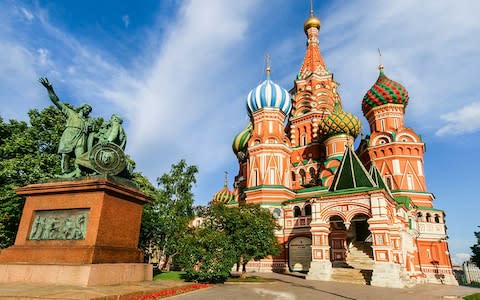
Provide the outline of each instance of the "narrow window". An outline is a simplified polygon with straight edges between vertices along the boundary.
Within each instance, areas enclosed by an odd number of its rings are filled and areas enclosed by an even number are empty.
[[[306,182],[306,175],[305,170],[301,169],[299,172],[301,179],[301,185],[304,185]]]
[[[296,206],[294,208],[294,217],[297,218],[295,217],[300,217],[301,215],[301,211],[300,207]]]
[[[427,213],[426,216],[426,222],[431,222],[432,220],[431,221],[431,217],[430,213]]]
[[[414,189],[414,185],[413,176],[410,174],[408,174],[407,177],[407,185],[409,190],[413,190]]]
[[[274,168],[270,168],[269,170],[270,184],[273,185],[275,184],[275,170]]]
[[[310,176],[310,183],[315,184],[316,182],[316,173],[314,168],[312,166],[309,170]]]
[[[257,172],[258,173],[257,169],[254,169],[252,173],[252,186],[257,186],[258,184],[258,176]]]
[[[300,144],[300,146],[305,146],[307,143],[307,137],[305,133],[303,135],[302,133]]]
[[[304,209],[305,213],[305,216],[311,216],[312,214],[312,209],[310,204],[306,204],[308,205],[305,205]]]

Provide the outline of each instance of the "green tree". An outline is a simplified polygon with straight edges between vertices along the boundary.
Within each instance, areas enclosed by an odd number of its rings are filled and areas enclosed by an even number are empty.
[[[57,155],[57,147],[65,120],[64,116],[58,113],[52,105],[40,111],[34,109],[29,111],[29,123],[13,120],[6,122],[0,117],[0,248],[8,247],[13,244],[15,237],[24,203],[23,198],[15,194],[15,189],[30,184],[45,181],[60,172],[60,162]]]
[[[179,242],[178,255],[176,259],[176,263],[183,267],[186,272],[186,279],[201,282],[224,282],[230,276],[230,272],[236,260],[236,251],[230,239],[225,232],[215,230],[210,222],[210,224],[197,228],[188,230],[182,237]]]
[[[280,248],[274,231],[280,228],[270,211],[257,205],[244,205],[237,207],[227,207],[222,204],[212,205],[213,215],[219,225],[220,230],[224,230],[233,242],[237,257],[236,262],[242,265],[242,273],[245,274],[248,261],[255,259],[261,259],[271,255],[279,255]]]
[[[479,267],[480,267],[480,232],[474,232],[475,235],[477,239],[477,243],[471,247],[472,252],[473,254],[471,258],[472,261]]]
[[[179,245],[178,241],[187,230],[189,223],[194,218],[192,188],[196,181],[197,167],[188,165],[183,159],[176,164],[173,164],[169,173],[164,174],[157,179],[158,187],[154,193],[153,201],[145,206],[142,222],[141,239],[141,246],[144,250],[150,263],[157,252],[161,262],[164,263],[158,267],[169,271],[173,258],[177,254]]]
[[[253,259],[260,259],[272,255],[278,255],[280,247],[275,236],[275,230],[279,228],[270,211],[257,205],[245,205],[238,207],[228,207],[222,204],[211,204],[206,210],[199,209],[203,222],[201,226],[192,230],[181,239],[181,245],[178,260],[187,271],[189,278],[199,281],[209,281],[220,282],[226,279],[235,263],[243,265],[242,272],[245,276],[247,262]]]

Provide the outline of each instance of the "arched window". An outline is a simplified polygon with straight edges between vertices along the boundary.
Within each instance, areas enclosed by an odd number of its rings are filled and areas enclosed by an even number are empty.
[[[294,208],[294,217],[300,217],[301,215],[301,211],[300,207],[296,206]]]
[[[307,143],[307,137],[306,133],[303,133],[300,138],[300,146],[305,146]]]
[[[312,214],[312,209],[310,204],[306,204],[304,208],[305,216],[311,216]]]
[[[417,221],[421,222],[425,221],[423,219],[423,214],[420,212],[418,212],[417,215]]]
[[[317,183],[316,182],[316,173],[314,168],[312,166],[309,170],[310,176],[310,182],[313,184]]]
[[[280,218],[281,214],[281,209],[279,208],[275,208],[273,211],[272,215],[273,213],[273,215],[276,219]]]
[[[426,222],[431,222],[432,220],[431,221],[431,217],[430,213],[427,213],[426,216]]]
[[[440,218],[438,214],[435,214],[434,218],[434,222],[436,223],[440,223]]]
[[[291,174],[292,181],[296,181],[296,175],[294,171],[292,171]]]
[[[301,176],[300,180],[301,178],[300,184],[303,185],[306,183],[306,175],[305,170],[301,169],[299,172],[300,178]]]

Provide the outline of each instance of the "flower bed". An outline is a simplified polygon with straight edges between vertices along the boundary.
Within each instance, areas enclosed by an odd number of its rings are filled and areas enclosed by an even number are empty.
[[[173,296],[181,294],[195,290],[210,287],[210,285],[208,284],[192,284],[192,285],[177,287],[165,289],[160,291],[145,295],[138,297],[127,298],[126,300],[154,300]]]

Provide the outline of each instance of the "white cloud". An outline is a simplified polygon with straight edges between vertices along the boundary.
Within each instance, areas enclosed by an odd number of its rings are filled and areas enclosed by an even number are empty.
[[[29,21],[31,21],[35,18],[33,14],[28,10],[26,8],[22,7],[21,9],[20,7],[20,10],[25,18]]]
[[[441,119],[447,122],[447,124],[438,129],[436,133],[437,136],[452,135],[457,135],[474,132],[480,130],[480,101],[474,102],[463,107],[456,111],[442,115],[441,114]]]
[[[468,260],[469,260],[471,255],[467,253],[457,253],[452,256],[452,263],[455,265],[460,265],[464,262]]]
[[[36,50],[38,55],[37,59],[38,63],[42,66],[50,66],[52,63],[50,59],[50,53],[48,49],[42,48],[40,48]]]
[[[26,48],[19,44],[12,41],[5,40],[1,40],[0,45],[0,89],[1,93],[0,106],[0,110],[1,114],[4,119],[20,119],[25,120],[27,117],[27,111],[32,108],[36,108],[44,106],[49,103],[47,99],[42,99],[38,90],[25,82],[33,82],[35,84],[37,79],[35,66],[36,64],[36,57],[29,52]]]
[[[129,15],[124,15],[123,17],[122,15],[122,20],[124,24],[125,28],[129,28],[128,27],[130,23],[130,19]]]
[[[186,1],[180,9],[175,19],[165,28],[159,48],[147,49],[143,55],[151,57],[147,64],[140,64],[127,68],[91,43],[70,34],[51,22],[46,11],[39,8],[35,11],[36,21],[52,47],[37,47],[30,52],[26,49],[24,54],[34,58],[37,63],[23,61],[29,68],[29,77],[24,76],[21,80],[23,85],[33,86],[44,107],[49,104],[48,98],[42,88],[36,85],[38,74],[47,75],[56,88],[61,99],[71,103],[84,102],[93,104],[94,115],[107,117],[115,111],[124,116],[129,136],[127,151],[137,161],[137,167],[152,179],[167,171],[170,165],[183,157],[190,163],[200,167],[199,185],[209,187],[208,176],[229,161],[235,162],[230,145],[235,129],[243,126],[244,113],[238,114],[237,104],[242,102],[247,91],[238,88],[238,82],[224,79],[239,77],[233,70],[240,70],[243,64],[233,59],[245,38],[254,1],[244,1],[236,3],[228,3],[218,0],[205,1]],[[209,188],[221,187],[222,177],[220,173],[218,185]],[[32,100],[29,96],[26,106],[30,109]],[[238,120],[230,120],[232,115],[238,116]],[[70,97],[65,96],[65,88],[69,91]],[[6,101],[2,94],[1,102]],[[203,202],[210,199],[198,199]]]
[[[480,25],[474,13],[480,9],[480,2],[472,1],[460,1],[453,5],[448,1],[443,0],[419,4],[416,0],[394,1],[360,1],[336,4],[325,15],[320,35],[321,48],[327,63],[342,86],[340,91],[347,109],[361,115],[360,108],[361,99],[377,78],[378,53],[377,48],[381,49],[386,75],[404,85],[410,93],[410,102],[407,108],[407,125],[412,126],[421,132],[432,131],[439,127],[441,121],[439,116],[463,106],[468,105],[470,97],[464,96],[477,92],[476,83],[471,79],[480,67],[480,41],[471,37],[480,36]]]

